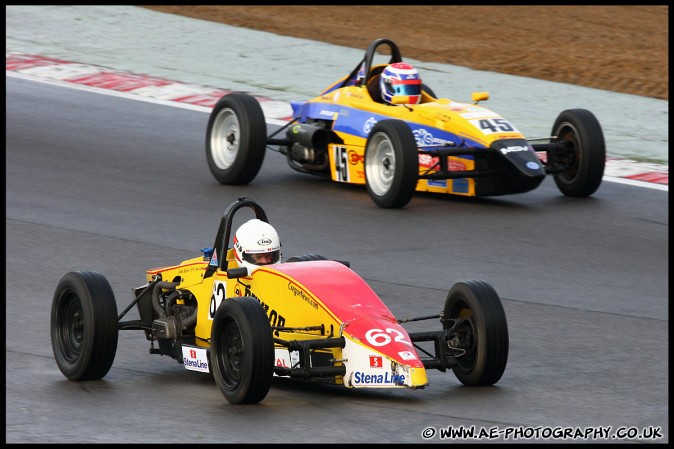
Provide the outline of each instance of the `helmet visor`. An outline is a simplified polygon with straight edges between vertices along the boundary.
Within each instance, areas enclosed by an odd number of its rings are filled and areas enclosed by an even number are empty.
[[[281,249],[269,252],[251,253],[247,252],[243,254],[243,258],[245,261],[255,265],[265,265],[277,263],[280,259],[280,250]]]
[[[404,84],[400,82],[393,82],[390,88],[392,95],[399,96],[416,96],[421,95],[421,85],[418,81],[414,83]]]

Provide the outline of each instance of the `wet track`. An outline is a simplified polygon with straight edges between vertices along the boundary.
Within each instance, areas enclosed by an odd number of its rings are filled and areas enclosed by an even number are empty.
[[[441,438],[422,439],[424,429],[469,426],[480,428],[600,428],[660,429],[663,438],[646,442],[668,442],[668,192],[605,182],[591,199],[563,198],[550,178],[534,193],[480,200],[418,194],[402,211],[376,208],[363,187],[339,185],[292,171],[282,156],[269,152],[255,182],[239,187],[218,185],[208,171],[203,144],[208,114],[47,85],[7,77],[6,232],[6,442],[155,443],[269,443],[442,442]],[[240,195],[258,200],[281,235],[284,257],[313,253],[351,262],[351,267],[366,279],[398,318],[439,313],[450,285],[461,279],[485,279],[502,297],[510,332],[510,357],[503,378],[495,387],[465,388],[451,373],[429,372],[430,386],[420,391],[350,390],[275,380],[267,398],[256,406],[232,406],[224,400],[210,376],[187,371],[170,358],[148,354],[149,345],[141,331],[122,331],[113,368],[102,381],[79,383],[67,381],[55,365],[50,344],[49,321],[52,296],[59,279],[69,270],[101,271],[112,284],[120,312],[132,299],[131,289],[144,284],[144,270],[194,257],[202,247],[212,245],[224,208]]]

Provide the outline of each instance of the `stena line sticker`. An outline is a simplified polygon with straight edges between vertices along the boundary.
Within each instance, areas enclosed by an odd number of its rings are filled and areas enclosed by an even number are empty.
[[[182,346],[183,360],[183,365],[188,370],[209,373],[210,368],[208,363],[207,352],[205,348],[195,347],[184,345]]]

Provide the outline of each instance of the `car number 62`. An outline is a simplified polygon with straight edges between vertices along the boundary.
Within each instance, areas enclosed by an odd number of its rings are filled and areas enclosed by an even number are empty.
[[[365,336],[368,343],[374,346],[384,346],[390,343],[392,340],[398,342],[408,345],[408,346],[412,346],[411,342],[406,341],[403,333],[396,329],[388,328],[384,330],[378,329],[371,329],[366,332]],[[392,334],[395,337],[391,337]]]

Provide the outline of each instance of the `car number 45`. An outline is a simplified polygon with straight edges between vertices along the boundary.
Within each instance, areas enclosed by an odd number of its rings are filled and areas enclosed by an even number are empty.
[[[502,118],[494,118],[490,119],[476,119],[470,121],[475,127],[479,129],[485,134],[489,134],[507,132],[518,132],[513,125],[506,120]]]
[[[335,166],[335,179],[340,182],[349,182],[348,156],[346,147],[334,146]]]

